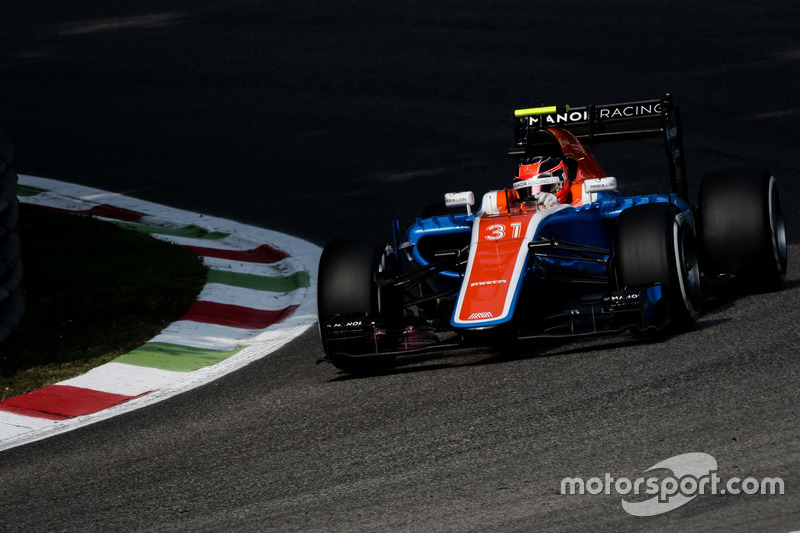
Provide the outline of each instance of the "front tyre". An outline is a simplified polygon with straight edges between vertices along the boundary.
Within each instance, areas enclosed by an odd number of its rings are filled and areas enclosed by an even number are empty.
[[[674,326],[680,329],[690,329],[699,317],[701,294],[699,265],[695,235],[686,215],[673,205],[665,203],[654,203],[631,207],[621,213],[617,222],[615,232],[613,267],[614,280],[617,290],[661,284],[663,297],[668,307],[668,312]]]
[[[362,339],[347,341],[328,339],[326,333],[326,325],[329,319],[337,315],[349,315],[381,320],[391,325],[400,319],[402,312],[402,303],[395,289],[378,286],[377,276],[392,272],[396,266],[396,258],[391,248],[381,241],[373,242],[340,239],[333,241],[325,247],[320,259],[317,288],[317,302],[320,336],[327,359],[340,369],[348,371],[362,371],[390,365],[395,357],[377,354],[366,357],[341,357],[341,353],[358,353],[375,344]]]

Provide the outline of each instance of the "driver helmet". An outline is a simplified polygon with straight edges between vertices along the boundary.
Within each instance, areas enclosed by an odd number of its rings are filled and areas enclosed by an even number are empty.
[[[536,156],[522,161],[519,168],[518,174],[515,178],[513,186],[518,192],[520,197],[523,201],[531,199],[539,193],[550,193],[556,195],[559,202],[565,202],[568,191],[568,174],[566,165],[562,158],[558,157]]]

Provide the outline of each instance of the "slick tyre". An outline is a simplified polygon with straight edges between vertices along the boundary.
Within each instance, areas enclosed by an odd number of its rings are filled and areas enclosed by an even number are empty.
[[[703,268],[707,275],[731,274],[740,277],[747,287],[759,291],[769,291],[778,289],[784,280],[787,267],[787,245],[784,218],[776,180],[769,171],[760,169],[733,168],[714,172],[703,177],[699,193],[699,219],[703,252],[702,257]]]
[[[672,325],[679,330],[691,329],[699,316],[701,295],[700,286],[700,274],[695,235],[685,214],[671,204],[655,203],[631,207],[622,212],[617,222],[615,233],[613,271],[617,289],[641,287],[661,283],[662,293]]]
[[[326,246],[321,256],[318,273],[317,300],[320,335],[327,357],[335,366],[348,371],[368,370],[392,364],[394,358],[381,355],[365,357],[336,357],[339,352],[358,351],[358,347],[344,342],[329,342],[324,329],[329,317],[341,314],[361,315],[391,323],[398,321],[402,312],[402,303],[394,290],[379,287],[376,276],[393,271],[396,265],[396,259],[391,249],[383,241],[369,242],[354,240],[336,240]]]

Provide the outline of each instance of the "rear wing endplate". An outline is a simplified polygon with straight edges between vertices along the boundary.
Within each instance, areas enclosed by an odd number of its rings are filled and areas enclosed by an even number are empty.
[[[592,104],[584,107],[554,106],[519,110],[515,112],[514,124],[516,146],[509,151],[509,155],[522,157],[532,148],[528,146],[529,132],[550,127],[558,127],[567,130],[591,149],[598,143],[663,137],[670,169],[672,191],[688,203],[688,186],[685,175],[685,166],[679,109],[673,105],[671,94],[660,99],[611,104],[597,105]]]

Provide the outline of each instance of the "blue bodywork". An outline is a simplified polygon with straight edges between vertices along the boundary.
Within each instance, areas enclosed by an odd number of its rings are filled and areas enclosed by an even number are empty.
[[[615,224],[622,211],[634,206],[652,203],[671,203],[684,213],[694,231],[695,226],[691,207],[674,193],[667,195],[624,196],[615,190],[597,193],[596,201],[587,205],[562,209],[546,217],[539,226],[531,242],[567,243],[607,251],[593,253],[592,258],[569,249],[550,248],[553,253],[538,248],[529,252],[524,274],[515,290],[512,312],[502,320],[487,321],[483,326],[496,326],[513,319],[520,295],[525,288],[542,279],[589,282],[596,285],[607,284],[606,291],[610,291],[609,264],[611,260]],[[468,245],[477,214],[454,213],[447,215],[419,219],[407,230],[405,247],[408,257],[415,266],[424,267],[431,263],[430,248],[440,251],[441,247],[426,245],[426,240],[438,244],[443,243]],[[437,292],[451,290],[453,296],[457,295],[464,273],[456,270],[443,270],[434,275],[430,281]],[[643,291],[641,297],[642,326],[648,326],[653,319],[655,303],[662,297],[660,287],[656,286]]]

